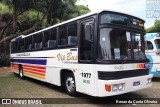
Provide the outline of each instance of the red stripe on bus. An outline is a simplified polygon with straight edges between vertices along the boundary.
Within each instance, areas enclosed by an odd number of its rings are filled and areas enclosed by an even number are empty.
[[[42,76],[45,76],[45,74],[39,73],[36,71],[30,71],[24,70],[24,72],[28,72],[34,74]]]
[[[26,70],[37,71],[43,73],[45,73],[47,71],[42,69],[37,69],[31,68],[23,67],[24,71]]]
[[[23,65],[23,67],[28,67],[41,69],[46,69],[46,67],[39,66],[35,66]]]
[[[46,70],[46,68],[44,69],[36,67],[31,67],[33,66],[29,67],[23,66],[23,68],[30,69],[36,70],[34,69]]]

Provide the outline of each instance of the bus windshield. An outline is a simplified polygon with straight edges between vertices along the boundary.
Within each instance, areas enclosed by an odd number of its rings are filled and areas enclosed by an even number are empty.
[[[98,56],[100,60],[136,60],[145,59],[144,49],[142,45],[143,43],[142,44],[143,39],[142,38],[142,34],[125,30],[124,29],[112,28],[101,28],[100,31],[99,43],[99,47]]]
[[[157,49],[160,49],[160,39],[156,39],[155,42]]]

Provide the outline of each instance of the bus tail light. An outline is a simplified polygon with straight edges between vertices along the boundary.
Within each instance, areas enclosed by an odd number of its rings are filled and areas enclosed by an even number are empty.
[[[111,91],[111,85],[109,85],[105,84],[105,90],[109,92]]]

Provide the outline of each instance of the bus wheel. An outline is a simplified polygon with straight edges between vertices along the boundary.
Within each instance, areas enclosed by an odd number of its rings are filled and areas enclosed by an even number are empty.
[[[21,79],[24,79],[23,70],[22,66],[20,66],[19,69],[19,75]]]
[[[66,73],[65,80],[65,89],[67,93],[71,96],[75,96],[76,94],[76,87],[74,75],[72,73],[68,73],[67,75]]]

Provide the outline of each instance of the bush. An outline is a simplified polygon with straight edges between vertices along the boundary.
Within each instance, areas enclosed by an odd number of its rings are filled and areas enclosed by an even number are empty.
[[[10,59],[9,55],[5,55],[7,56],[0,56],[0,67],[9,67],[10,65]]]
[[[0,67],[6,67],[10,66],[10,48],[9,44],[4,44],[6,45],[0,46]]]

